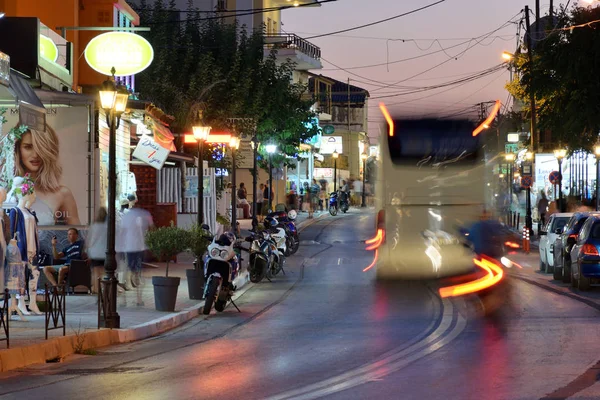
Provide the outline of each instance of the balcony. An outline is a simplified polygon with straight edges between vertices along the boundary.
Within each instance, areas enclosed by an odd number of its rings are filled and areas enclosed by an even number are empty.
[[[320,60],[321,56],[321,52],[320,48],[300,37],[294,34],[269,34],[265,36],[265,56],[273,49],[277,51],[277,59],[283,62],[289,59],[296,64],[296,70],[303,71],[314,69],[321,69],[322,65]]]

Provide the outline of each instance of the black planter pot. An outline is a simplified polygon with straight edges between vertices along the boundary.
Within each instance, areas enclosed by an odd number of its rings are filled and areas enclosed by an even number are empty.
[[[204,273],[202,269],[187,269],[186,273],[188,285],[189,298],[193,300],[202,300],[204,292]]]
[[[152,282],[154,287],[155,307],[157,311],[167,311],[172,312],[174,311],[177,298],[178,287],[180,283],[180,277],[172,277],[152,276]]]

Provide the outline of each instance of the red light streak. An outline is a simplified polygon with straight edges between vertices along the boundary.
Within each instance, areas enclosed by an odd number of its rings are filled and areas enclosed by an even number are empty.
[[[375,249],[375,253],[374,258],[371,264],[364,269],[363,268],[363,272],[365,272],[374,267],[377,261],[378,257],[378,251],[379,250]]]
[[[383,102],[379,103],[379,107],[385,118],[388,124],[389,128],[389,136],[392,137],[394,136],[394,130],[395,128],[394,123],[389,113],[387,108]]]
[[[375,250],[379,248],[383,241],[384,233],[383,234],[383,229],[378,229],[375,237],[371,239],[365,241],[365,243],[370,246],[366,246],[366,250]]]
[[[486,120],[479,125],[472,133],[473,137],[477,136],[477,135],[485,129],[489,128],[489,127],[495,118],[499,111],[501,106],[501,104],[500,100],[496,100],[495,104]]]
[[[516,243],[508,241],[504,243],[506,244],[505,245],[512,248],[516,249],[520,248],[520,245]]]
[[[477,292],[490,287],[498,283],[503,278],[503,269],[497,264],[495,260],[484,255],[483,254],[481,260],[477,259],[473,259],[475,264],[487,273],[484,277],[462,284],[445,287],[438,290],[442,298],[459,296]]]

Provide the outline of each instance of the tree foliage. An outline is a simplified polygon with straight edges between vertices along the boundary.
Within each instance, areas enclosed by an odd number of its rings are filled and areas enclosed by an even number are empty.
[[[532,64],[523,56],[515,58],[515,64],[521,76],[507,85],[507,89],[517,98],[528,102],[531,85],[534,89],[540,129],[547,129],[551,131],[554,139],[569,147],[570,151],[581,149],[590,150],[597,140],[600,129],[600,81],[598,77],[598,69],[600,62],[600,24],[593,22],[600,19],[600,8],[574,7],[569,10],[561,9],[556,20],[556,26],[549,27],[546,38],[535,43]]]
[[[230,130],[234,128],[228,118],[248,118],[255,122],[246,126],[235,126],[238,133],[257,134],[262,142],[272,141],[276,143],[280,152],[291,156],[295,154],[299,144],[317,133],[318,126],[311,127],[309,123],[315,116],[311,109],[312,101],[303,97],[306,87],[292,83],[293,63],[278,63],[273,52],[265,57],[265,47],[263,31],[248,32],[234,22],[220,20],[196,21],[201,15],[190,0],[188,4],[188,19],[182,22],[174,19],[175,4],[173,0],[167,4],[162,0],[155,0],[150,9],[146,1],[141,1],[139,11],[142,25],[150,25],[151,31],[143,34],[153,46],[155,51],[155,59],[149,68],[137,76],[137,85],[141,98],[151,101],[176,118],[174,130],[190,130],[200,113],[203,123],[212,126],[214,130]],[[214,148],[205,145],[205,159],[213,159]]]

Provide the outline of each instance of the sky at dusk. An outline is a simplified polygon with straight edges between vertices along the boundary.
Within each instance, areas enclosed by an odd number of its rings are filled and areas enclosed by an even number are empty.
[[[509,69],[503,68],[492,74],[465,84],[410,94],[401,94],[412,87],[419,88],[464,78],[502,63],[501,53],[505,50],[513,53],[517,44],[517,29],[525,3],[535,12],[535,2],[523,0],[486,1],[482,0],[448,0],[422,11],[392,21],[346,33],[308,40],[321,48],[323,69],[311,71],[345,81],[350,78],[352,84],[369,90],[371,99],[369,117],[371,131],[382,119],[377,104],[383,100],[394,114],[415,116],[448,115],[469,112],[468,108],[482,102],[500,99],[503,103],[507,103],[508,93],[504,87],[509,78]],[[282,11],[283,31],[305,37],[344,29],[397,15],[436,2],[434,0],[338,0],[315,7],[301,7]],[[549,1],[541,0],[541,15],[548,14]],[[354,68],[373,64],[385,64],[377,67]],[[408,61],[394,62],[412,57],[421,57]],[[394,88],[381,86],[397,83]]]

